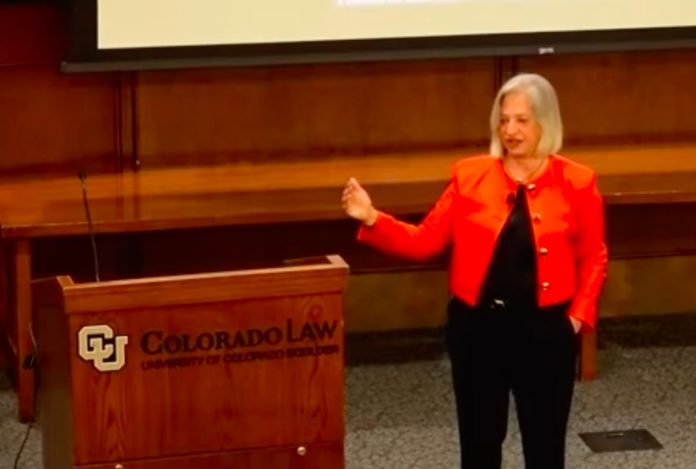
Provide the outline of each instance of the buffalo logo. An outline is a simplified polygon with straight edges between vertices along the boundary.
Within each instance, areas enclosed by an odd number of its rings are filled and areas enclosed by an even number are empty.
[[[117,371],[121,369],[125,366],[125,347],[128,342],[128,336],[115,336],[113,329],[106,325],[97,325],[93,326],[86,326],[81,329],[78,334],[78,352],[80,357],[86,361],[93,361],[93,365],[98,371],[103,372]]]

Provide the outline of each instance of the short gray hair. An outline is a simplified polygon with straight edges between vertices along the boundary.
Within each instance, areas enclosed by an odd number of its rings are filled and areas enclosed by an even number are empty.
[[[501,107],[503,99],[509,94],[521,92],[527,96],[535,120],[540,127],[540,139],[537,149],[537,154],[545,156],[556,153],[561,149],[563,141],[563,126],[557,96],[553,86],[543,77],[537,74],[520,74],[513,77],[503,84],[494,101],[490,117],[491,138],[490,149],[490,155],[499,157],[503,156],[505,151],[498,133],[501,116]]]

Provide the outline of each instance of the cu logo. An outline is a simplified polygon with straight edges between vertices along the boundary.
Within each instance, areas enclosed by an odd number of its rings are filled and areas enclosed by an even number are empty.
[[[99,371],[104,372],[117,371],[121,369],[125,366],[125,347],[128,342],[128,336],[115,336],[112,328],[106,325],[99,325],[95,326],[86,326],[81,329],[78,334],[78,352],[80,357],[86,361],[92,361],[95,368]]]

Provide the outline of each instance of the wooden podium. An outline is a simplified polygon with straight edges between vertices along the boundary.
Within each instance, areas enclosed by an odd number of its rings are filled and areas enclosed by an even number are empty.
[[[222,273],[76,284],[68,276],[35,281],[32,288],[39,373],[38,419],[42,430],[45,468],[134,469],[246,468],[253,469],[343,469],[344,407],[343,375],[344,353],[343,294],[349,268],[339,256],[328,256],[303,265]]]

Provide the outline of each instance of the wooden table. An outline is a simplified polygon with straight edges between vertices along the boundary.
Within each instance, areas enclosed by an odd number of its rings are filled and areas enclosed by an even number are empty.
[[[449,152],[423,154],[391,155],[291,163],[241,164],[210,167],[190,167],[91,177],[86,181],[95,233],[129,233],[211,227],[234,226],[345,219],[339,203],[342,186],[348,177],[354,176],[366,185],[377,207],[398,215],[422,214],[427,211],[446,184],[453,163],[462,153]],[[0,317],[0,341],[9,359],[19,398],[19,418],[24,421],[33,418],[34,371],[22,366],[32,352],[30,282],[32,278],[32,239],[88,235],[80,181],[73,177],[0,182],[0,234],[6,256],[3,270],[7,294],[6,309]],[[696,144],[576,149],[565,154],[596,169],[608,208],[632,206],[663,205],[689,207],[696,202]],[[594,376],[595,335],[584,335],[580,374],[585,380]],[[682,246],[664,246],[644,252],[622,252],[621,256],[688,254],[696,252],[696,245],[687,239]]]

